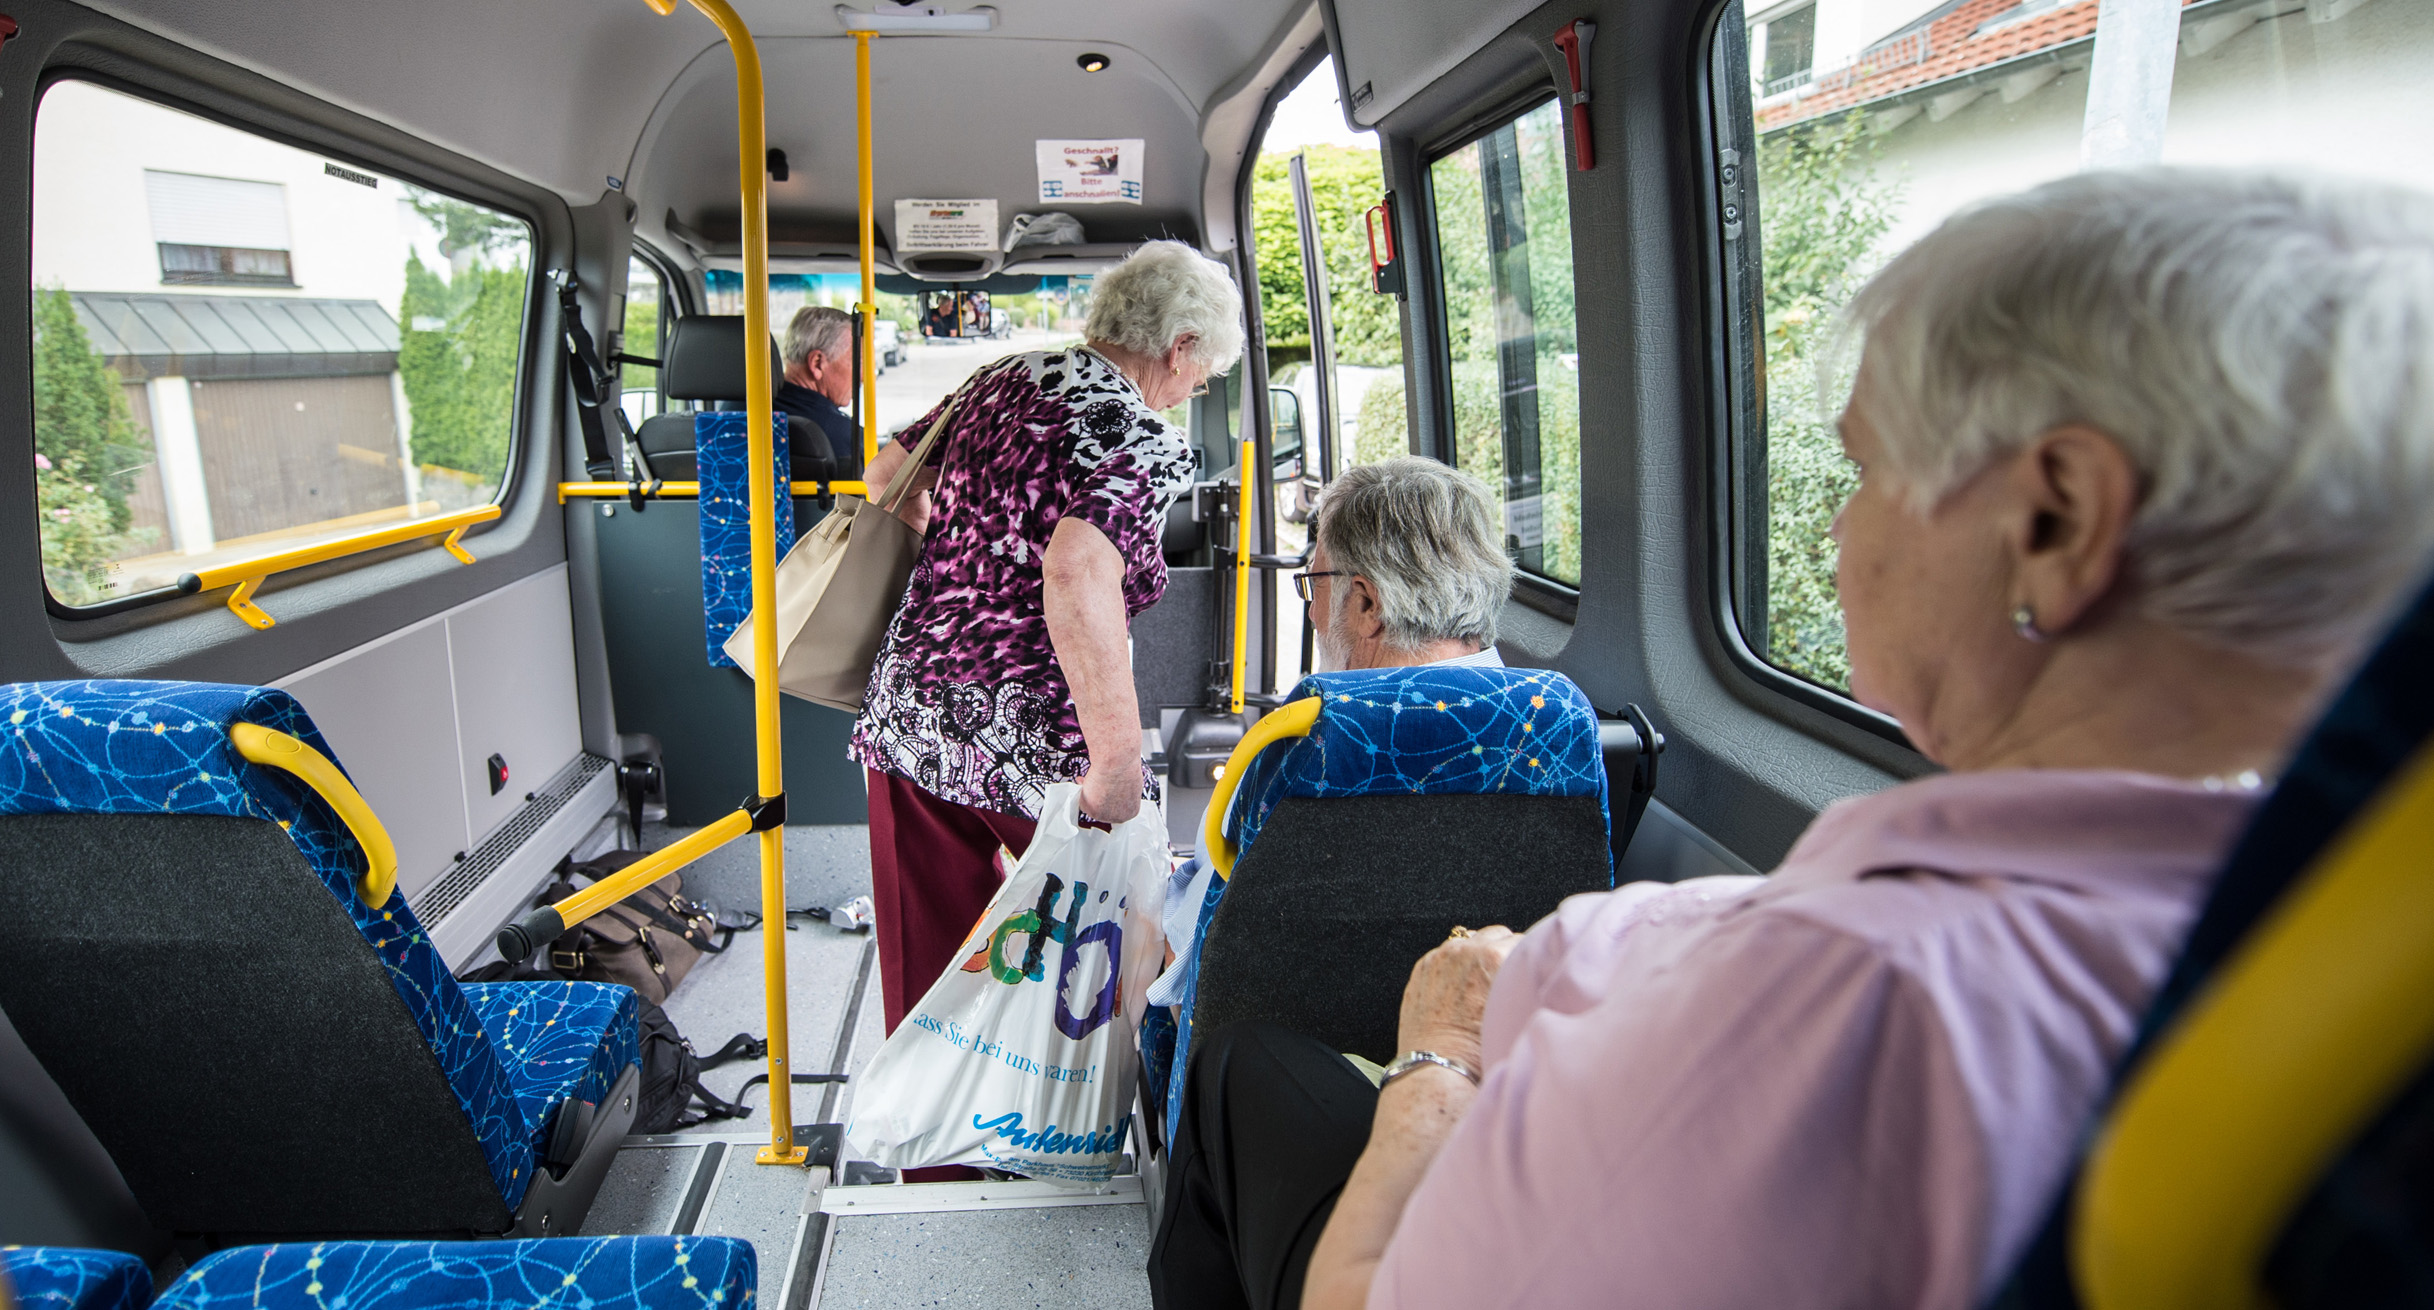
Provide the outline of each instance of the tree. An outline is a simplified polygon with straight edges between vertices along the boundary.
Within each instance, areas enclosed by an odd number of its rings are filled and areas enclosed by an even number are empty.
[[[529,228],[521,221],[494,211],[408,185],[409,204],[439,235],[439,252],[450,259],[453,267],[461,271],[465,265],[458,256],[480,257],[508,247],[529,244]]]
[[[499,269],[475,262],[448,276],[431,269],[410,252],[402,301],[399,367],[411,412],[413,459],[419,464],[457,471],[493,488],[504,472],[512,432],[514,387],[524,304],[529,279],[521,263]]]
[[[1392,368],[1403,360],[1398,300],[1371,291],[1365,214],[1384,197],[1382,162],[1378,150],[1339,145],[1316,145],[1303,148],[1330,292],[1330,321],[1337,364]],[[1266,153],[1255,165],[1252,205],[1261,315],[1272,368],[1309,357],[1312,345],[1290,168],[1291,153]]]
[[[152,535],[131,530],[128,497],[135,475],[153,460],[147,439],[134,423],[117,373],[99,360],[64,288],[47,288],[35,292],[33,376],[37,496],[41,516],[42,568],[51,591],[66,604],[87,604],[110,594],[109,564]]]
[[[1829,533],[1833,517],[1858,484],[1826,411],[1826,397],[1847,394],[1848,378],[1824,376],[1823,336],[1835,310],[1871,269],[1878,242],[1890,228],[1901,201],[1900,187],[1876,173],[1877,148],[1860,113],[1854,112],[1836,124],[1796,126],[1763,137],[1758,153],[1765,329],[1764,397],[1768,478],[1768,660],[1826,686],[1847,687],[1850,672],[1835,579],[1838,550]]]

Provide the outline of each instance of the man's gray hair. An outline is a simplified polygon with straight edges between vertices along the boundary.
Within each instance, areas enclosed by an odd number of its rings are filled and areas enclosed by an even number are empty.
[[[2296,666],[2343,658],[2370,636],[2434,549],[2434,198],[2385,184],[2191,168],[2085,173],[1964,209],[1889,263],[1849,304],[1844,328],[1862,338],[1866,396],[1895,478],[1921,513],[1989,464],[2057,426],[2083,422],[2117,441],[2144,479],[2127,551],[2129,595],[2148,617],[2214,646]]]
[[[1143,245],[1117,267],[1094,278],[1084,336],[1149,356],[1161,356],[1186,334],[1196,337],[1189,359],[1212,374],[1225,372],[1240,354],[1243,346],[1243,305],[1238,289],[1223,268],[1179,241],[1152,241]]]
[[[1404,651],[1447,639],[1492,646],[1499,613],[1511,590],[1512,564],[1504,551],[1498,507],[1486,484],[1473,475],[1426,458],[1405,456],[1347,469],[1327,486],[1316,508],[1316,533],[1337,573],[1367,577],[1379,594],[1386,644]]]
[[[799,364],[816,351],[835,361],[848,357],[852,317],[848,311],[824,306],[806,306],[796,312],[788,324],[782,359],[789,366]]]

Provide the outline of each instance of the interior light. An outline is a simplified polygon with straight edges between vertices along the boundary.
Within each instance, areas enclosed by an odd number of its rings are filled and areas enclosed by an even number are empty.
[[[1095,52],[1086,52],[1077,57],[1077,64],[1083,71],[1093,73],[1103,71],[1109,67],[1111,61],[1106,54]]]
[[[834,12],[846,31],[910,35],[989,31],[994,28],[997,12],[995,7],[984,5],[952,13],[933,0],[917,0],[910,4],[891,4],[881,0],[880,7],[873,11],[858,10],[844,4],[835,5]]]

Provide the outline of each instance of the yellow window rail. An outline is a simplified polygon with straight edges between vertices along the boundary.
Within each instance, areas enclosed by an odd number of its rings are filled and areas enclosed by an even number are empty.
[[[557,497],[561,505],[572,499],[625,499],[636,492],[635,484],[620,482],[563,482],[558,485]],[[860,481],[793,481],[788,484],[791,497],[806,498],[831,494],[868,495],[866,484]],[[665,481],[653,485],[645,484],[640,490],[644,499],[695,499],[701,494],[698,481]]]
[[[433,536],[442,537],[441,546],[465,565],[475,563],[474,557],[459,542],[470,527],[502,517],[502,507],[493,504],[376,528],[249,559],[211,567],[184,575],[177,586],[180,593],[193,594],[235,585],[227,600],[229,609],[255,629],[268,629],[277,621],[252,601],[253,594],[270,575]]]
[[[232,746],[249,762],[290,773],[321,797],[335,811],[367,856],[367,871],[357,880],[356,892],[366,905],[376,910],[387,902],[395,888],[398,861],[394,845],[377,815],[335,763],[292,735],[251,723],[233,724],[229,734]]]

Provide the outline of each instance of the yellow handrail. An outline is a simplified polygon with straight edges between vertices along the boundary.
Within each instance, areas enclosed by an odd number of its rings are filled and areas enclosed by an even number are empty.
[[[769,352],[765,102],[762,72],[752,33],[726,0],[690,0],[723,32],[736,66],[742,236],[748,457],[750,470],[750,554],[755,669],[778,668],[775,613],[775,499],[772,426],[773,392]],[[787,1023],[782,751],[777,678],[755,678],[756,794],[752,808],[766,811],[768,820],[750,823],[758,831],[763,905],[764,971],[771,1141],[755,1158],[763,1164],[801,1164],[808,1151],[794,1142]],[[645,0],[661,16],[673,14],[676,0]]]
[[[557,911],[563,926],[579,923],[751,830],[750,814],[739,809],[600,880],[549,907]]]
[[[296,777],[332,807],[366,854],[367,870],[356,882],[356,892],[366,905],[376,910],[387,902],[395,887],[398,860],[393,842],[375,812],[334,762],[291,735],[252,723],[233,724],[228,737],[240,756],[257,765],[279,769]]]
[[[864,345],[862,368],[864,466],[876,460],[878,421],[876,410],[877,358],[875,284],[875,239],[870,52],[871,32],[854,32],[856,48],[860,298],[857,312],[861,315]]]
[[[1229,878],[1238,851],[1224,835],[1224,820],[1245,771],[1260,751],[1277,740],[1308,735],[1315,724],[1323,702],[1313,695],[1287,704],[1266,714],[1244,735],[1219,771],[1215,788],[1204,815],[1203,851],[1220,879]]]
[[[1255,455],[1255,442],[1247,434],[1243,441],[1239,475],[1234,598],[1234,620],[1230,688],[1230,711],[1238,716],[1245,707],[1247,648],[1250,607],[1249,590],[1251,559],[1252,477]]]
[[[558,484],[557,495],[560,505],[574,498],[601,499],[623,499],[633,491],[632,484],[621,482],[563,482]],[[796,498],[806,498],[829,494],[869,495],[866,484],[855,479],[829,482],[795,481],[789,482],[789,495]],[[699,483],[695,481],[666,481],[644,491],[645,499],[691,499],[699,496]]]
[[[441,546],[465,565],[476,561],[460,542],[467,528],[502,517],[503,507],[493,504],[372,529],[237,562],[209,567],[182,576],[179,589],[190,595],[236,584],[227,601],[228,608],[255,629],[268,629],[277,621],[251,601],[256,589],[273,574],[431,536],[443,536]]]

